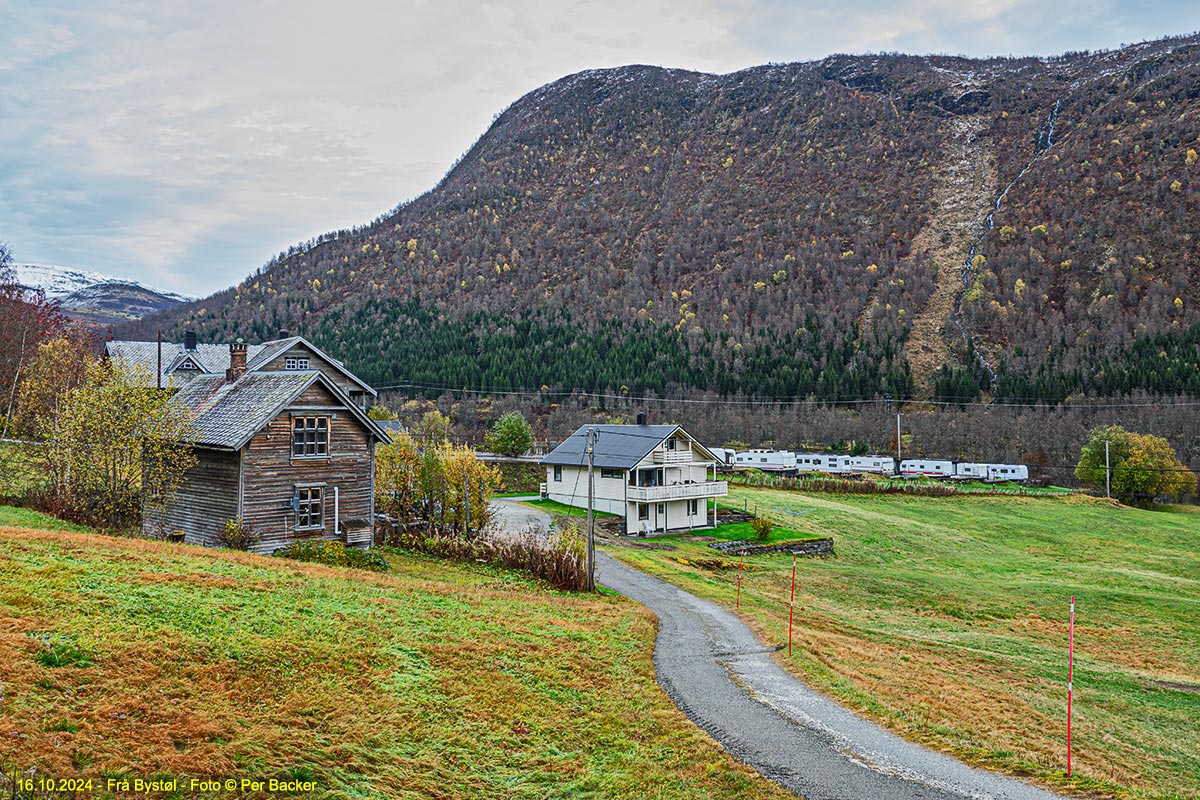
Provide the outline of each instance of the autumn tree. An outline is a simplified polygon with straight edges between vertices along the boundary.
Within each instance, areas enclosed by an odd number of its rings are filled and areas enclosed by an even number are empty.
[[[82,382],[66,393],[65,400],[37,418],[36,432],[45,442],[43,456],[49,481],[46,498],[53,512],[98,525],[126,528],[136,524],[141,513],[159,521],[196,458],[190,446],[192,417],[190,410],[174,402],[168,393],[148,388],[148,376],[138,369],[126,369],[105,359],[88,364]]]
[[[499,470],[479,460],[470,448],[442,442],[427,446],[419,452],[415,440],[407,434],[397,434],[390,445],[376,447],[376,504],[403,526],[422,525],[429,533],[474,539],[486,532],[491,522],[490,499],[500,482]]]
[[[487,433],[485,439],[485,445],[489,451],[511,456],[519,456],[529,451],[534,444],[534,431],[530,424],[520,412],[514,411],[503,415],[497,419]]]
[[[58,310],[57,304],[47,300],[42,292],[27,292],[18,282],[12,265],[11,250],[5,243],[0,242],[0,345],[0,411],[5,417],[0,429],[0,438],[6,438],[11,431],[9,419],[14,409],[19,385],[26,366],[40,344],[62,328],[64,320]]]
[[[1113,425],[1094,428],[1082,450],[1075,474],[1080,481],[1098,487],[1103,486],[1109,476],[1113,494],[1124,503],[1146,506],[1159,497],[1178,497],[1195,492],[1197,485],[1197,476],[1181,463],[1167,440],[1157,436],[1127,431],[1123,427]],[[1106,468],[1106,442],[1108,463]]]

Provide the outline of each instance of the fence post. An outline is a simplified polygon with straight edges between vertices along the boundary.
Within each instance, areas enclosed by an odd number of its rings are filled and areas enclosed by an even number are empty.
[[[796,566],[797,556],[793,552],[793,567],[792,574],[791,597],[789,604],[789,631],[788,648],[789,658],[792,654],[793,628],[795,585]]]
[[[737,596],[735,608],[740,609],[740,591],[742,579],[742,568],[744,560],[745,550],[744,545],[741,551],[739,561],[739,570],[737,584]]]

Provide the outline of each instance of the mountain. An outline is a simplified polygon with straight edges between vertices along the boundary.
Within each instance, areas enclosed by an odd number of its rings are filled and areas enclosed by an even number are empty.
[[[284,252],[236,287],[123,327],[122,336],[195,329],[207,340],[272,338],[280,327],[306,333],[374,384],[503,390],[545,386],[633,392],[697,392],[842,401],[881,396],[1061,401],[1070,394],[1200,393],[1200,276],[1195,231],[1200,230],[1200,37],[1190,36],[1049,58],[970,59],[944,56],[833,56],[817,62],[762,66],[723,76],[641,66],[578,73],[533,91],[510,106],[433,190],[361,228],[328,233]]]
[[[136,319],[189,302],[192,298],[151,288],[140,283],[101,273],[69,267],[45,265],[14,264],[18,283],[28,290],[41,290],[51,299],[58,301],[64,312],[70,316],[95,324],[107,325],[131,319]]]

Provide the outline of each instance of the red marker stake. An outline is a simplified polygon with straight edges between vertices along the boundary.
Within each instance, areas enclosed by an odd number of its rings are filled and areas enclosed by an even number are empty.
[[[792,574],[791,597],[789,604],[789,639],[788,646],[789,658],[792,654],[793,625],[794,607],[795,586],[796,566],[796,561],[797,557],[795,553],[793,555],[793,569]]]
[[[740,610],[740,591],[742,579],[742,568],[744,560],[745,550],[744,548],[740,551],[739,565],[739,569],[737,585],[737,593],[736,608]]]
[[[1067,777],[1071,777],[1071,739],[1073,680],[1073,647],[1074,625],[1075,597],[1072,595],[1070,603],[1069,646],[1069,658],[1067,692]]]

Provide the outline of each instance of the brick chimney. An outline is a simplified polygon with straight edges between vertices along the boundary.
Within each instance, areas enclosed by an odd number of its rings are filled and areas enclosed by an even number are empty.
[[[236,380],[246,372],[247,358],[247,346],[240,338],[235,342],[230,344],[230,365],[226,372],[226,378],[227,382],[232,382]]]

